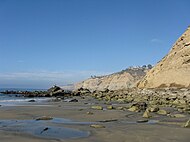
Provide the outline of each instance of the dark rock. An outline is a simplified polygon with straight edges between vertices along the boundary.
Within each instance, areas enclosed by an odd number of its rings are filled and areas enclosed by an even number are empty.
[[[118,119],[110,119],[106,120],[104,120],[98,121],[102,123],[113,122],[118,121]]]
[[[44,116],[40,117],[36,119],[37,121],[42,120],[52,120],[54,118],[47,116]]]
[[[90,90],[82,88],[79,88],[79,89],[73,92],[74,96],[78,96],[90,94],[91,93]]]
[[[47,126],[46,128],[44,128],[41,132],[41,134],[49,129]]]
[[[64,101],[69,102],[78,102],[78,100],[76,99],[67,99]]]
[[[27,102],[37,102],[34,100],[30,100]]]
[[[49,89],[48,88],[48,92],[55,92],[59,90],[63,90],[61,88],[55,85]]]
[[[137,120],[137,123],[145,123],[149,121],[146,119],[142,120]]]

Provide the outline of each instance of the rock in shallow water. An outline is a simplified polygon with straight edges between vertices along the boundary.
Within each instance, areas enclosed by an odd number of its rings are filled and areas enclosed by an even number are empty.
[[[149,121],[146,119],[142,120],[137,120],[137,123],[145,123]]]
[[[34,100],[30,100],[27,102],[37,102]]]

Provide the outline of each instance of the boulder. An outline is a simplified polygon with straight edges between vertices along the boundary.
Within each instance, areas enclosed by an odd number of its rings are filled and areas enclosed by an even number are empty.
[[[152,112],[158,112],[159,111],[159,107],[157,106],[151,106],[150,108],[149,106],[149,111]]]
[[[148,109],[144,112],[144,113],[142,117],[144,118],[148,118],[152,117]]]
[[[128,110],[132,112],[139,112],[140,111],[138,107],[136,106],[131,106]]]
[[[163,110],[159,110],[157,113],[161,115],[167,115],[169,113],[167,111],[162,109]]]
[[[108,108],[106,109],[111,110],[115,108],[111,105],[110,105],[106,107]]]

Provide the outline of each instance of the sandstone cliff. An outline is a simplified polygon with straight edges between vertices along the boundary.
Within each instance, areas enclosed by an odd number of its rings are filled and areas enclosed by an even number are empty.
[[[185,32],[176,42],[173,46],[169,53],[153,68],[149,71],[145,77],[138,83],[138,87],[141,88],[156,88],[175,87],[180,88],[184,87],[186,88],[190,88],[190,27],[188,27],[188,28]]]
[[[96,77],[90,78],[82,82],[75,84],[75,89],[83,88],[84,89],[90,89],[88,90],[93,91],[97,90],[100,91],[104,91],[108,89],[109,90],[114,90],[125,89],[130,88],[136,86],[136,83],[145,76],[146,73],[148,69],[146,68],[138,67],[140,68],[132,68],[124,70],[120,72],[105,76],[101,77]]]

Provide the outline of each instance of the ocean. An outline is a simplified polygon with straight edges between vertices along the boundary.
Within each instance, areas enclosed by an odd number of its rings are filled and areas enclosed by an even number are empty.
[[[49,101],[50,99],[51,101],[51,98],[43,97],[38,97],[30,98],[24,97],[20,94],[1,94],[0,92],[0,105],[3,106],[19,106],[32,105],[36,105],[40,103],[44,103]],[[37,90],[39,91],[43,91],[46,89],[26,89],[10,88],[1,88],[0,91],[1,92],[8,90],[10,91],[14,90],[12,91],[33,91]],[[33,100],[33,102],[28,102],[32,100]]]

